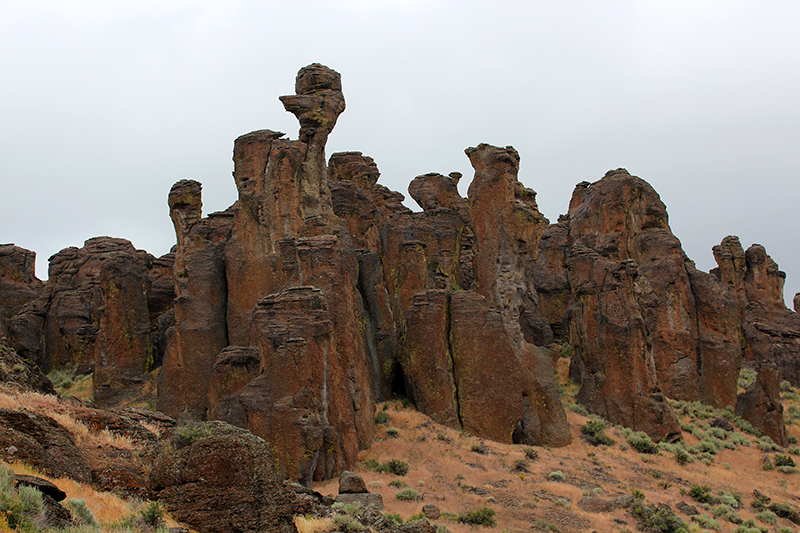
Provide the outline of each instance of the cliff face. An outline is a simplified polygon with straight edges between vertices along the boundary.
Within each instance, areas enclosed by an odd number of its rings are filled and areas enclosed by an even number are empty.
[[[0,331],[21,355],[45,369],[76,363],[94,373],[97,402],[117,406],[139,396],[158,366],[157,408],[171,416],[191,420],[216,419],[249,429],[269,442],[284,475],[305,482],[338,476],[373,439],[375,403],[402,394],[438,422],[501,442],[561,446],[570,443],[569,429],[553,377],[555,359],[572,351],[571,377],[581,385],[579,399],[590,411],[659,439],[675,437],[681,430],[665,398],[699,401],[718,407],[733,406],[747,418],[769,420],[763,430],[782,443],[778,379],[800,380],[800,326],[797,315],[782,306],[783,274],[758,244],[744,252],[734,236],[713,249],[719,268],[709,274],[696,269],[669,228],[666,208],[650,185],[620,168],[594,183],[577,184],[567,214],[551,225],[538,210],[533,192],[518,181],[519,155],[513,148],[482,145],[465,150],[475,172],[466,199],[458,194],[459,175],[426,174],[413,179],[408,191],[423,211],[414,213],[402,205],[403,196],[380,185],[377,164],[359,152],[336,153],[326,162],[325,144],[345,106],[339,74],[316,63],[299,71],[294,95],[281,97],[284,107],[297,116],[301,128],[297,141],[265,129],[236,138],[233,155],[238,201],[226,211],[202,216],[201,183],[184,179],[173,186],[167,198],[178,244],[159,260],[120,239],[96,238],[52,256],[46,285],[32,275],[32,253],[9,245],[0,246]],[[755,387],[737,400],[737,378],[743,359],[764,367]]]

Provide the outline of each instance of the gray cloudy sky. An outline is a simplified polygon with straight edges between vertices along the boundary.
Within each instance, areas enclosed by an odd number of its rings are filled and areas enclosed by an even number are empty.
[[[204,183],[204,213],[225,209],[236,199],[231,157],[233,139],[261,127],[283,131],[296,139],[298,126],[276,98],[292,92],[297,69],[317,61],[341,72],[347,107],[330,139],[327,152],[357,150],[374,157],[382,172],[381,183],[405,193],[410,179],[427,172],[463,172],[462,195],[473,173],[462,150],[482,142],[513,146],[522,154],[520,180],[538,192],[539,209],[553,221],[565,211],[575,183],[600,179],[607,169],[622,167],[652,183],[669,209],[671,226],[689,256],[705,271],[715,266],[710,248],[728,234],[739,235],[744,246],[760,242],[787,273],[786,300],[800,290],[800,178],[800,1],[471,1],[467,0],[209,1],[1,1],[0,11],[0,239],[36,251],[38,276],[45,278],[49,255],[97,235],[124,237],[157,256],[167,252],[175,240],[166,204],[169,187],[179,179],[192,178]]]

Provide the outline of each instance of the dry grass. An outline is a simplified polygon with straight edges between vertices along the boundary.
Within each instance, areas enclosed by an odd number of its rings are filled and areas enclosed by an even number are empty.
[[[101,525],[100,532],[120,531],[118,525],[124,517],[137,516],[145,503],[140,501],[123,499],[113,493],[97,491],[90,486],[68,478],[53,478],[26,464],[17,462],[9,463],[0,461],[4,465],[11,469],[16,473],[38,477],[49,480],[67,494],[66,499],[74,498],[84,500],[87,506],[91,509],[97,520]],[[165,515],[167,527],[187,527],[173,520],[168,514]]]
[[[295,518],[294,524],[297,528],[299,533],[327,533],[335,531],[336,526],[332,518],[318,518],[299,516]]]
[[[696,461],[681,467],[670,452],[644,456],[624,444],[626,439],[618,429],[611,427],[606,431],[617,443],[612,446],[592,446],[582,439],[579,427],[589,419],[572,411],[567,411],[573,442],[569,447],[554,449],[538,447],[539,459],[527,460],[523,446],[493,443],[440,425],[412,409],[404,409],[398,401],[378,406],[386,409],[390,417],[388,424],[380,425],[373,445],[361,453],[355,471],[364,478],[369,491],[382,494],[387,513],[397,513],[405,520],[420,512],[423,505],[433,504],[452,516],[485,506],[496,510],[497,526],[492,529],[476,528],[441,518],[433,522],[435,526],[443,525],[452,533],[474,533],[478,531],[559,531],[563,533],[613,532],[638,531],[636,521],[629,511],[622,509],[601,513],[583,511],[577,504],[587,495],[609,500],[620,495],[630,495],[634,489],[643,492],[649,505],[662,503],[672,506],[684,500],[709,515],[686,494],[693,484],[709,485],[715,493],[722,491],[741,494],[744,506],[736,511],[746,520],[755,518],[755,511],[750,505],[754,488],[778,501],[800,506],[800,475],[762,470],[762,454],[755,445],[720,451],[709,466]],[[371,459],[380,462],[395,458],[409,463],[408,475],[401,477],[367,470],[363,462]],[[400,480],[421,494],[422,501],[402,501],[393,497],[400,488],[388,484]],[[319,492],[336,496],[338,481],[332,480],[314,486]],[[566,365],[559,366],[559,377],[565,390],[574,394],[575,387],[566,382]],[[739,526],[720,519],[720,532],[733,533]],[[563,483],[547,479],[555,469],[565,474]],[[800,425],[791,424],[786,427],[790,435],[800,438]],[[783,519],[769,531],[785,526],[797,531],[797,526]],[[694,532],[703,530],[686,516],[680,515]],[[689,446],[699,440],[685,432],[684,439]],[[400,435],[393,439],[385,431],[391,425]],[[528,473],[514,468],[523,464]],[[568,395],[563,398],[568,404],[573,399]],[[485,448],[489,453],[477,453]]]

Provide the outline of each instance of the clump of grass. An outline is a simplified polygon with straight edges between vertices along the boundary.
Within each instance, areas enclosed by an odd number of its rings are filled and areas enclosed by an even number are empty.
[[[531,447],[524,447],[523,450],[527,459],[534,461],[538,460],[539,456],[538,452],[535,448]]]
[[[409,467],[408,463],[400,460],[393,459],[380,463],[374,459],[367,459],[363,464],[368,469],[380,473],[390,473],[399,476],[404,476],[407,474]]]
[[[399,436],[399,431],[397,428],[393,427],[388,427],[385,432],[387,437],[392,438],[398,438]]]
[[[639,431],[632,431],[628,430],[623,432],[623,434],[626,438],[627,443],[634,449],[641,453],[650,454],[657,453],[658,447],[655,442],[653,442],[651,438],[643,432]]]
[[[385,410],[381,410],[376,414],[375,419],[375,423],[378,424],[383,424],[388,423],[389,419],[390,421],[390,416]]]
[[[495,510],[487,507],[483,507],[463,513],[459,515],[457,521],[463,523],[474,526],[494,527],[497,523],[495,518],[496,512]]]
[[[690,488],[689,492],[689,496],[696,501],[700,503],[709,503],[712,499],[712,495],[710,487],[706,485],[695,484]]]
[[[140,511],[140,516],[146,525],[153,529],[158,529],[164,522],[164,518],[165,510],[159,501],[151,501],[144,506]]]
[[[207,422],[199,422],[189,421],[177,427],[173,439],[175,447],[179,449],[190,445],[196,441],[212,434],[212,425]]]
[[[640,501],[634,503],[632,512],[645,530],[666,533],[689,533],[689,528],[687,524],[671,510],[670,506],[664,505],[657,505],[649,506]]]
[[[395,493],[395,498],[402,501],[413,501],[420,500],[421,498],[419,493],[410,487],[406,487]]]
[[[547,479],[551,481],[563,482],[565,478],[564,473],[558,469],[547,474]]]
[[[398,480],[393,480],[388,483],[389,487],[397,488],[401,488],[409,486],[405,482]]]
[[[94,514],[83,499],[71,498],[67,501],[66,507],[71,511],[74,518],[79,525],[85,525],[94,528],[99,528],[100,525],[97,521]]]
[[[616,443],[612,438],[605,434],[606,423],[602,419],[596,418],[592,418],[582,425],[580,427],[581,432],[587,442],[595,446],[602,445],[610,446]]]
[[[696,522],[700,524],[703,528],[718,531],[722,528],[719,521],[704,514],[692,515],[691,519]]]

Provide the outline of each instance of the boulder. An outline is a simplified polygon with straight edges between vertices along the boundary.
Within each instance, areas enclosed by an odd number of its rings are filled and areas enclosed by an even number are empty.
[[[296,532],[293,522],[294,515],[311,514],[321,509],[323,498],[318,494],[297,492],[284,485],[281,474],[276,468],[275,457],[267,442],[245,430],[219,422],[210,422],[210,435],[196,440],[185,447],[166,452],[157,459],[150,475],[150,487],[175,519],[186,524],[201,533],[255,532],[259,531]]]
[[[344,504],[357,504],[361,509],[372,508],[381,512],[384,508],[383,498],[381,494],[373,493],[345,493],[337,495],[335,501]]]
[[[339,494],[350,494],[369,493],[362,478],[353,472],[347,471],[343,471],[339,478],[339,486],[338,490]]]

